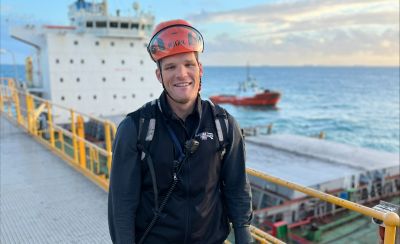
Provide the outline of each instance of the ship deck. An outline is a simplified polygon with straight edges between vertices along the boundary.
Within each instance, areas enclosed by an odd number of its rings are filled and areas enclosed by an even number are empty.
[[[27,133],[4,118],[0,115],[0,129],[1,195],[1,235],[0,243],[111,243],[108,232],[107,217],[107,193],[69,166],[65,162],[32,138]]]
[[[256,170],[267,173],[276,177],[292,182],[309,187],[313,187],[323,183],[371,171],[379,170],[385,168],[392,168],[399,173],[398,166],[400,162],[400,154],[385,152],[343,144],[331,141],[314,138],[295,135],[283,134],[273,134],[271,135],[261,135],[254,137],[246,137],[247,166]]]

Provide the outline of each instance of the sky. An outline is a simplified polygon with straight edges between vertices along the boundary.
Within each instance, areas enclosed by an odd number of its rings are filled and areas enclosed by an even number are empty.
[[[139,2],[142,11],[154,14],[156,23],[167,20],[181,18],[188,20],[203,34],[205,41],[205,50],[201,57],[203,64],[216,66],[242,66],[248,63],[252,65],[291,66],[317,65],[330,66],[400,66],[399,53],[399,0],[245,0],[194,0],[190,1],[176,0],[161,1],[151,0],[144,0]],[[12,55],[16,57],[16,62],[22,64],[25,57],[33,53],[31,48],[9,37],[8,30],[10,26],[29,23],[66,25],[70,24],[67,15],[68,5],[74,2],[70,0],[47,1],[41,0],[30,1],[24,0],[1,0],[1,63],[12,63]],[[108,0],[109,13],[114,14],[118,8],[122,15],[132,15],[134,12],[132,6],[134,1]]]

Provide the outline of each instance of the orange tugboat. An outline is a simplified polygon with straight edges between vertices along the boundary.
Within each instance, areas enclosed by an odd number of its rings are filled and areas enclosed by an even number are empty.
[[[213,103],[217,104],[221,104],[226,103],[241,106],[275,106],[278,102],[281,96],[280,92],[261,89],[258,86],[256,79],[250,77],[248,70],[249,69],[247,66],[247,79],[239,84],[238,95],[214,95],[209,98]]]

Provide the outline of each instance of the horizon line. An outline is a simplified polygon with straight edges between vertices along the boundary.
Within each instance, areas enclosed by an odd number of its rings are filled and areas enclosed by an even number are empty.
[[[328,67],[345,68],[400,68],[400,64],[398,65],[365,65],[359,64],[347,65],[333,64],[335,65],[315,64],[293,65],[285,65],[265,64],[262,64],[258,65],[250,65],[249,67],[253,68],[270,67],[274,68],[285,67],[293,67],[297,68],[306,67],[323,67],[330,68]],[[218,65],[206,64],[203,66],[208,67],[233,67],[231,68],[238,67],[244,67],[248,66],[246,64],[240,65]],[[6,65],[9,66],[25,66],[25,64],[21,63],[14,64],[12,63],[0,63],[0,66]]]

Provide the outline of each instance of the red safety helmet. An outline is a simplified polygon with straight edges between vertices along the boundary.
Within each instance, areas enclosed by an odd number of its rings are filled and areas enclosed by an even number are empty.
[[[203,38],[200,32],[190,25],[187,21],[183,20],[173,20],[159,23],[153,32],[152,37],[147,47],[147,49],[153,61],[157,62],[162,58],[180,53],[193,52],[202,52],[204,48],[204,43]]]

